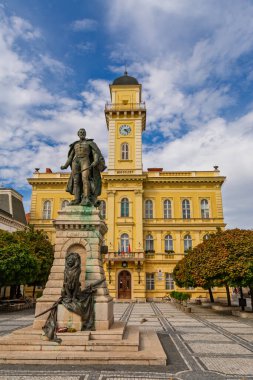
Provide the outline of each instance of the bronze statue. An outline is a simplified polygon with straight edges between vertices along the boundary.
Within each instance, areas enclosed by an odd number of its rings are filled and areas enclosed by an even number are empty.
[[[80,288],[81,283],[80,285],[79,279],[81,271],[81,262],[80,255],[77,253],[70,253],[66,255],[65,261],[64,280],[62,292],[62,296],[64,301],[67,302],[75,302],[79,298]]]
[[[74,200],[69,203],[72,205],[76,205],[80,204],[84,206],[92,206],[98,207],[100,203],[97,198],[101,193],[101,172],[106,169],[104,157],[93,139],[86,139],[86,133],[85,129],[80,129],[78,132],[79,140],[71,144],[67,160],[65,165],[61,166],[61,169],[67,169],[70,165],[72,170],[66,190],[75,196]]]

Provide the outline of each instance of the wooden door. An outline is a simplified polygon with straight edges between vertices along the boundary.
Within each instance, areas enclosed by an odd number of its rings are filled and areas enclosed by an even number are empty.
[[[121,272],[120,273],[118,277],[118,298],[121,299],[131,299],[131,273],[126,270],[125,270]]]

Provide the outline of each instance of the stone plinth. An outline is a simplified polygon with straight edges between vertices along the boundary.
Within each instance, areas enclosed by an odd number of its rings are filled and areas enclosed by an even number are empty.
[[[60,297],[64,279],[65,257],[68,252],[77,252],[81,258],[81,271],[80,280],[82,288],[106,277],[104,271],[100,252],[104,234],[108,231],[104,221],[100,219],[99,210],[93,207],[73,206],[66,206],[64,209],[58,212],[58,216],[54,223],[56,234],[54,260],[50,275],[42,296],[37,300],[35,316],[51,307]],[[106,281],[98,286],[95,298],[95,330],[104,330],[109,329],[113,322],[113,305],[112,298],[109,294]],[[73,322],[73,315],[69,312],[65,312],[61,309],[59,316],[61,320],[61,325],[68,324],[71,319]],[[34,329],[40,329],[45,323],[49,312],[40,317],[36,318],[33,325]],[[75,328],[81,325],[80,317],[76,316],[74,318]]]

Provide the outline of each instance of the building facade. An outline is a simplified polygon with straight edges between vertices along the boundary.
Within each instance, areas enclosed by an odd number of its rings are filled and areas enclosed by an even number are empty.
[[[116,299],[125,299],[142,300],[160,298],[175,288],[172,273],[177,262],[187,254],[187,250],[203,241],[210,233],[215,232],[217,227],[224,228],[221,188],[225,179],[216,167],[211,171],[166,171],[161,168],[151,168],[146,171],[142,170],[142,135],[146,127],[146,109],[141,97],[141,86],[136,79],[126,74],[118,78],[110,85],[111,102],[105,105],[106,124],[109,132],[109,146],[108,169],[102,175],[103,187],[101,198],[101,215],[106,221],[108,228],[105,244],[108,248],[108,253],[104,255],[104,264],[110,293]],[[51,221],[57,217],[57,211],[66,205],[72,198],[65,190],[69,174],[59,172],[54,174],[48,168],[44,174],[36,170],[29,182],[32,186],[31,213],[30,221],[37,228],[44,229],[54,242],[54,229]],[[206,296],[206,291],[199,289],[185,289],[195,296]],[[217,296],[221,290],[213,289]]]
[[[25,214],[23,203],[23,198],[21,194],[11,188],[5,188],[1,187],[0,190],[0,230],[4,230],[6,231],[13,232],[19,230],[24,230],[27,224]]]

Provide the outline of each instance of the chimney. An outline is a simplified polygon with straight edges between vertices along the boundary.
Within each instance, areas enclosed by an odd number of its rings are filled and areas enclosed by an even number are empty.
[[[148,170],[147,168],[148,172],[162,172],[163,170],[163,168],[148,168]]]

